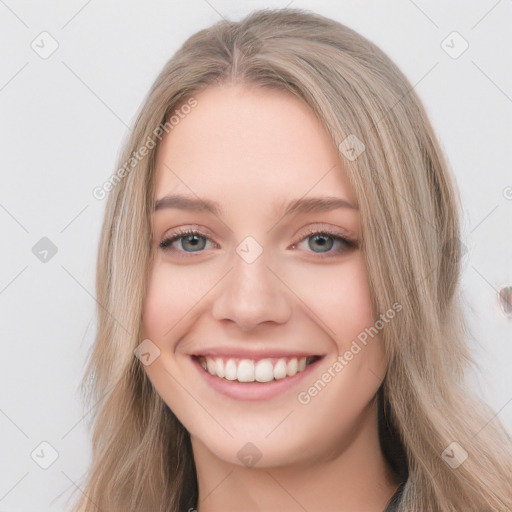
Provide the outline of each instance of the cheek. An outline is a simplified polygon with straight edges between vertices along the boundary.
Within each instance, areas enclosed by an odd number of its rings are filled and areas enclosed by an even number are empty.
[[[304,274],[302,281],[299,275],[294,276],[294,281],[302,284],[297,289],[297,296],[305,298],[303,312],[319,325],[332,340],[334,350],[341,356],[346,354],[351,368],[348,372],[344,369],[345,377],[352,374],[349,380],[364,381],[368,378],[368,370],[375,376],[383,378],[387,364],[384,348],[380,336],[380,331],[375,332],[376,317],[365,263],[362,254],[356,254],[353,258],[338,266],[317,267],[313,276]]]
[[[195,319],[196,314],[210,299],[209,292],[213,289],[218,278],[219,270],[207,264],[201,265],[174,265],[164,261],[157,255],[150,274],[143,312],[143,331],[146,337],[163,341],[177,338],[179,331]],[[171,336],[169,330],[173,331]]]
[[[159,274],[158,270],[153,269],[149,281],[143,311],[143,328],[145,337],[153,339],[157,336],[157,333],[163,333],[165,328],[164,324],[165,320],[165,310],[172,316],[175,316],[175,308],[168,307],[172,299],[169,292],[163,284],[163,280],[159,278]]]
[[[342,290],[337,292],[339,299],[337,316],[333,313],[333,318],[338,318],[338,325],[340,329],[344,326],[353,333],[354,330],[360,331],[374,324],[375,319],[370,288],[365,264],[362,257],[357,259],[343,281]]]
[[[313,321],[320,319],[328,335],[336,340],[338,344],[350,343],[351,339],[367,327],[371,326],[375,321],[370,288],[364,261],[361,255],[356,254],[353,258],[338,266],[319,266],[313,273],[308,269],[304,269],[302,277],[300,273],[302,269],[298,269],[293,281],[297,284],[297,294],[303,301],[305,306],[303,310],[307,315],[308,312],[315,313],[310,315]]]
[[[194,286],[195,279],[191,272],[187,270],[172,268],[171,266],[156,263],[150,275],[143,311],[143,330],[147,338],[158,340],[163,340],[166,333],[191,311],[197,299]]]

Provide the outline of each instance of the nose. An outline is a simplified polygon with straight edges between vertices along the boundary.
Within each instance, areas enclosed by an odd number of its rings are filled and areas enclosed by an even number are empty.
[[[244,331],[250,331],[265,323],[272,322],[278,324],[283,324],[290,318],[292,307],[289,295],[283,282],[276,276],[274,271],[267,267],[267,263],[264,252],[251,264],[235,253],[233,257],[233,268],[222,282],[222,287],[212,306],[212,314],[215,319],[221,321],[231,321]]]

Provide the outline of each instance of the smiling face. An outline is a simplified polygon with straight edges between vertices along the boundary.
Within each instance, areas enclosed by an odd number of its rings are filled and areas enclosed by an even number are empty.
[[[208,457],[241,465],[261,456],[258,467],[331,459],[353,445],[371,456],[378,450],[375,408],[372,400],[385,373],[386,359],[378,334],[355,350],[353,342],[375,322],[364,258],[358,244],[362,232],[356,199],[345,174],[339,152],[311,110],[297,98],[285,92],[246,85],[211,86],[196,95],[197,106],[165,136],[158,151],[153,222],[153,260],[143,317],[143,335],[158,347],[161,355],[144,368],[158,393],[190,433],[195,458]]]

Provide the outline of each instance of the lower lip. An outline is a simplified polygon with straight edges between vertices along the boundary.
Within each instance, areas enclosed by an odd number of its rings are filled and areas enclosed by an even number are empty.
[[[209,387],[222,394],[231,398],[242,400],[266,400],[274,397],[292,388],[297,385],[313,371],[321,359],[308,366],[302,371],[291,377],[286,378],[263,383],[255,381],[255,382],[242,383],[235,380],[232,381],[212,375],[203,368],[197,359],[193,357],[192,361],[194,365],[205,380]]]

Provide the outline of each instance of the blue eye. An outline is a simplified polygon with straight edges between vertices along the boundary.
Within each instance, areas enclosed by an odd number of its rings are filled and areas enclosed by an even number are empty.
[[[177,250],[183,252],[200,252],[205,249],[206,243],[209,238],[194,230],[188,230],[190,231],[181,232],[160,242],[159,247],[165,250]],[[176,242],[181,242],[181,249],[177,249],[171,246]]]
[[[311,231],[297,243],[293,244],[291,248],[296,249],[306,242],[309,251],[322,257],[338,256],[356,247],[358,243],[328,231]],[[210,238],[199,231],[191,229],[191,230],[182,231],[163,240],[159,243],[159,247],[165,251],[181,253],[180,256],[186,256],[187,254],[200,253],[209,248],[214,248],[219,247]],[[211,247],[206,246],[211,243]]]
[[[309,242],[308,243],[308,247],[314,250],[312,246],[312,238],[313,240],[313,244],[318,244],[321,252],[327,252],[333,247],[334,243],[334,237],[326,234],[318,234],[313,236],[308,237]]]
[[[346,252],[355,247],[356,243],[348,239],[327,231],[317,231],[310,233],[298,243],[293,245],[293,248],[299,247],[307,241],[307,246],[312,252],[320,255],[320,257],[325,257],[336,256]]]

